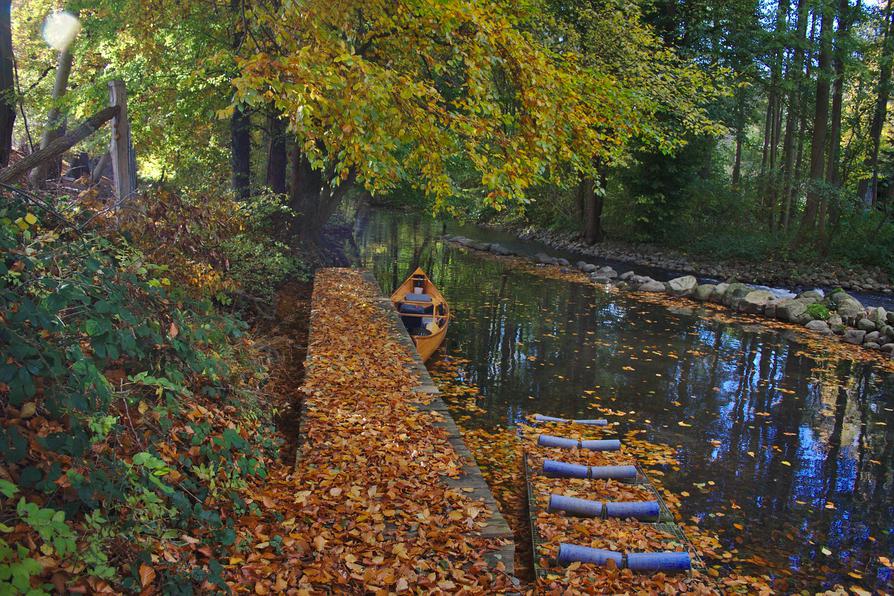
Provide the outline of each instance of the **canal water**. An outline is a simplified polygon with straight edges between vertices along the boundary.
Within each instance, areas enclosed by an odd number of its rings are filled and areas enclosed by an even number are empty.
[[[682,498],[680,516],[715,534],[734,556],[738,570],[781,578],[788,590],[827,588],[835,584],[892,591],[892,571],[884,562],[894,557],[894,376],[877,372],[869,365],[809,352],[806,346],[774,329],[707,318],[694,311],[643,302],[590,285],[554,279],[519,270],[508,261],[489,258],[447,244],[440,239],[444,231],[487,241],[510,242],[505,235],[404,213],[367,211],[354,229],[361,266],[371,269],[385,293],[389,293],[418,265],[425,269],[448,299],[454,316],[442,352],[463,360],[458,375],[479,388],[481,397],[469,413],[475,425],[492,428],[516,423],[529,413],[594,418],[602,407],[621,414],[621,430],[642,430],[649,441],[676,446],[680,466],[665,469],[664,485]]]

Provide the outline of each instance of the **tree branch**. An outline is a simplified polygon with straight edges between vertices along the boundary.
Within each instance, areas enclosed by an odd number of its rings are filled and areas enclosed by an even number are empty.
[[[79,142],[94,133],[104,124],[118,114],[120,106],[110,106],[96,113],[78,126],[72,133],[56,139],[49,143],[46,147],[35,152],[14,164],[0,171],[0,183],[9,182],[15,180],[42,162],[52,159],[60,155]]]

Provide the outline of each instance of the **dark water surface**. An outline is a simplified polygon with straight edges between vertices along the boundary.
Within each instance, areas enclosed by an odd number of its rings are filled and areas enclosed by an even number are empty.
[[[742,570],[787,577],[790,590],[842,584],[891,591],[892,573],[878,557],[894,558],[894,376],[876,372],[870,366],[816,354],[772,329],[707,319],[685,309],[670,309],[585,285],[514,271],[510,264],[462,251],[439,240],[444,225],[421,216],[372,210],[358,225],[355,237],[362,265],[372,271],[387,294],[417,266],[423,266],[446,296],[454,314],[443,351],[467,360],[460,373],[482,391],[473,422],[486,427],[512,424],[530,412],[572,417],[594,417],[599,406],[626,413],[621,429],[645,429],[647,440],[677,446],[680,470],[666,470],[663,483],[676,494],[684,493],[680,515],[719,535],[725,548],[733,549]],[[463,234],[463,228],[447,223],[448,233]],[[491,241],[509,242],[496,233]]]

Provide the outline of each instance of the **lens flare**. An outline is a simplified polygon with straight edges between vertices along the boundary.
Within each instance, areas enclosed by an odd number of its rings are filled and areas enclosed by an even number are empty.
[[[65,11],[60,11],[48,15],[43,28],[43,36],[48,45],[61,52],[67,50],[81,29],[81,23],[77,17]]]

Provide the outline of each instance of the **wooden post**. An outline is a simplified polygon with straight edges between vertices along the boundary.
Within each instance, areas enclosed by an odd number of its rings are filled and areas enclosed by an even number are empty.
[[[127,99],[126,90],[123,80],[109,81],[110,105],[119,107],[118,113],[112,120],[110,151],[112,162],[115,192],[119,200],[125,199],[134,193],[136,189],[136,179],[135,156],[132,146],[130,129],[127,110]]]

